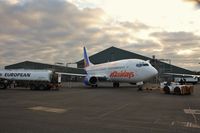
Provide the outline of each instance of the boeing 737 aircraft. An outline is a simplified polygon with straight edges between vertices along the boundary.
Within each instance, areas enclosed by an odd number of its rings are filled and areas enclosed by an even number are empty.
[[[146,61],[138,59],[127,59],[111,62],[95,65],[91,63],[88,57],[85,46],[83,49],[84,51],[84,64],[85,68],[84,68],[87,74],[86,75],[82,74],[62,73],[60,74],[71,75],[79,76],[83,76],[85,77],[84,81],[85,85],[88,85],[93,87],[97,87],[99,81],[104,80],[108,81],[113,82],[113,87],[118,87],[120,86],[119,82],[124,82],[139,85],[137,86],[141,86],[143,83],[143,81],[147,80],[157,75],[158,71],[148,62],[150,61]]]

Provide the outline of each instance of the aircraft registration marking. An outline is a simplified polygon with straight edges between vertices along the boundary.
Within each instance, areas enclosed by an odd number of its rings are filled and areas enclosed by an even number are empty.
[[[34,106],[36,107],[32,107],[28,109],[39,111],[49,112],[54,113],[63,113],[67,111],[66,109],[56,108],[49,107],[39,106]]]

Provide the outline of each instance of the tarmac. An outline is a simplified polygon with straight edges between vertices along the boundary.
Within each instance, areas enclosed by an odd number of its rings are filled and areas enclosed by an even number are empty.
[[[0,90],[0,133],[77,133],[133,133],[131,132],[140,133],[200,133],[200,84],[196,85],[192,95],[168,95],[157,89],[140,91],[134,86],[124,84],[119,88],[112,88],[110,84],[104,83],[98,88],[83,87],[82,83],[65,83],[63,87],[58,91],[33,91],[26,88],[16,88],[4,90]]]

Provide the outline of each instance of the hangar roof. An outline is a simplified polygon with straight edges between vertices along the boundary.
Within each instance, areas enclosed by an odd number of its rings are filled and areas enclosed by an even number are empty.
[[[132,53],[132,52],[117,48],[112,46],[113,47],[111,47],[100,52],[96,54],[92,55],[89,57],[92,63],[97,64],[113,61],[124,59],[138,58],[139,59],[147,60],[151,59],[151,58],[143,56],[144,55],[135,54],[137,53]],[[82,65],[83,63],[83,59],[77,62],[77,64],[81,66],[84,66]]]
[[[67,67],[63,66],[53,65],[42,63],[35,62],[29,61],[25,61],[23,62],[22,62],[10,65],[9,66],[5,66],[5,69],[47,69],[54,70],[58,72],[63,72],[74,73],[78,73],[83,74],[86,72],[82,69]]]

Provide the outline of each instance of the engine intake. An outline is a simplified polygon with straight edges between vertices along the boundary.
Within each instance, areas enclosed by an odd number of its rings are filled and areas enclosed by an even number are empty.
[[[98,80],[97,77],[93,77],[95,76],[91,77],[85,77],[84,81],[85,85],[96,85]]]

